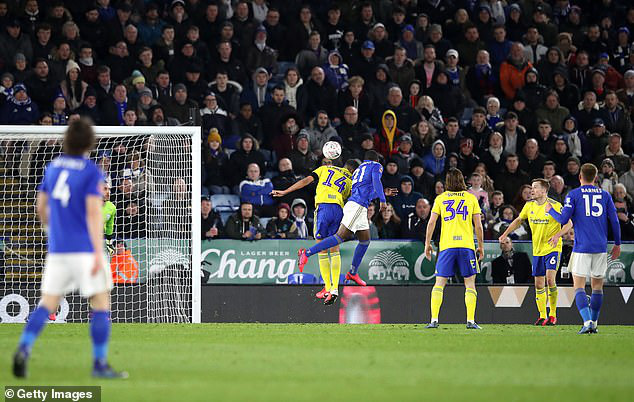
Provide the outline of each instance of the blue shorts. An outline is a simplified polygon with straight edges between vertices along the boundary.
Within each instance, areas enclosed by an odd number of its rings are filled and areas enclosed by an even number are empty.
[[[450,248],[439,252],[436,264],[436,275],[442,277],[452,277],[459,271],[462,277],[467,278],[479,273],[478,264],[474,250],[466,248]]]
[[[315,239],[319,239],[321,240],[336,234],[340,226],[341,221],[343,217],[343,209],[337,204],[323,203],[319,204],[315,212],[314,227]]]
[[[545,276],[547,270],[557,270],[559,264],[560,256],[560,252],[555,251],[543,256],[533,256],[532,273],[533,277],[541,276]]]

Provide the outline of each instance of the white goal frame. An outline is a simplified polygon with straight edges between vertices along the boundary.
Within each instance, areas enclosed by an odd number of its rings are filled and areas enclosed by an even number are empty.
[[[191,137],[191,224],[191,323],[201,323],[201,239],[200,235],[201,221],[201,126],[136,126],[132,127],[118,126],[93,126],[94,130],[98,137],[123,137],[141,135],[150,135],[161,136],[178,135]],[[24,135],[26,140],[36,139],[37,135],[48,136],[62,135],[68,126],[27,126],[1,125],[0,130],[0,142],[7,140],[20,140],[20,136]]]

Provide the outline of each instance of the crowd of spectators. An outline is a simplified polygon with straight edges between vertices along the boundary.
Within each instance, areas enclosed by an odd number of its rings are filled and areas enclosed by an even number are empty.
[[[480,200],[487,239],[497,238],[530,198],[530,180],[543,177],[551,181],[550,197],[562,202],[568,190],[577,186],[580,165],[590,161],[600,168],[598,184],[614,196],[625,240],[634,240],[632,198],[634,194],[634,45],[634,6],[626,0],[367,0],[122,0],[116,1],[0,0],[0,124],[64,124],[83,115],[100,125],[152,126],[201,125],[203,134],[202,175],[204,238],[306,238],[312,236],[313,187],[277,200],[270,196],[271,189],[286,189],[323,163],[340,164],[348,158],[363,158],[364,151],[375,148],[383,157],[385,186],[399,188],[386,211],[369,210],[374,238],[421,238],[435,197],[444,190],[444,173],[453,166],[463,171],[473,194]],[[243,202],[238,212],[227,219],[218,219],[208,196],[235,193]],[[327,161],[320,152],[326,141],[340,141],[344,152],[339,160]],[[112,198],[121,199],[141,186],[131,177],[116,184]],[[143,162],[129,150],[117,157],[138,159],[130,172],[143,170]],[[530,236],[528,227],[520,227],[511,237],[524,240]]]

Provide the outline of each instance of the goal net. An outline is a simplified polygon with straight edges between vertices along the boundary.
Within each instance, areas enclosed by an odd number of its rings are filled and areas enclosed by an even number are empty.
[[[200,322],[200,127],[94,127],[97,134],[97,146],[90,156],[104,171],[110,192],[106,196],[114,206],[116,214],[112,222],[112,254],[109,259],[114,285],[112,293],[112,322]],[[0,322],[25,322],[30,312],[35,308],[40,296],[40,286],[47,245],[46,235],[35,213],[36,189],[42,178],[46,164],[61,153],[64,126],[0,126]],[[90,311],[89,303],[75,292],[63,298],[55,318],[55,322],[87,322]],[[104,211],[104,220],[110,214]]]

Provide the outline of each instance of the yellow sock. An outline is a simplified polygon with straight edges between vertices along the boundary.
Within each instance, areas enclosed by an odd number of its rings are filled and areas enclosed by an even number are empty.
[[[549,287],[548,297],[550,309],[549,315],[555,317],[556,317],[557,304],[558,296],[558,290],[557,286],[553,286],[555,287]]]
[[[536,287],[536,302],[540,317],[546,319],[547,317],[547,310],[546,312],[547,301],[546,288],[538,289]]]
[[[443,298],[444,287],[440,286],[434,286],[431,293],[431,321],[438,321],[439,312],[442,304]]]
[[[319,266],[321,275],[324,282],[325,291],[329,291],[331,284],[330,259],[327,252],[320,252],[318,254]]]
[[[465,302],[467,314],[467,322],[475,322],[475,313],[477,301],[477,290],[470,288],[465,288]]]
[[[339,251],[335,251],[330,253],[330,263],[331,277],[332,285],[329,291],[338,291],[338,287],[340,275],[341,267],[341,259]]]

